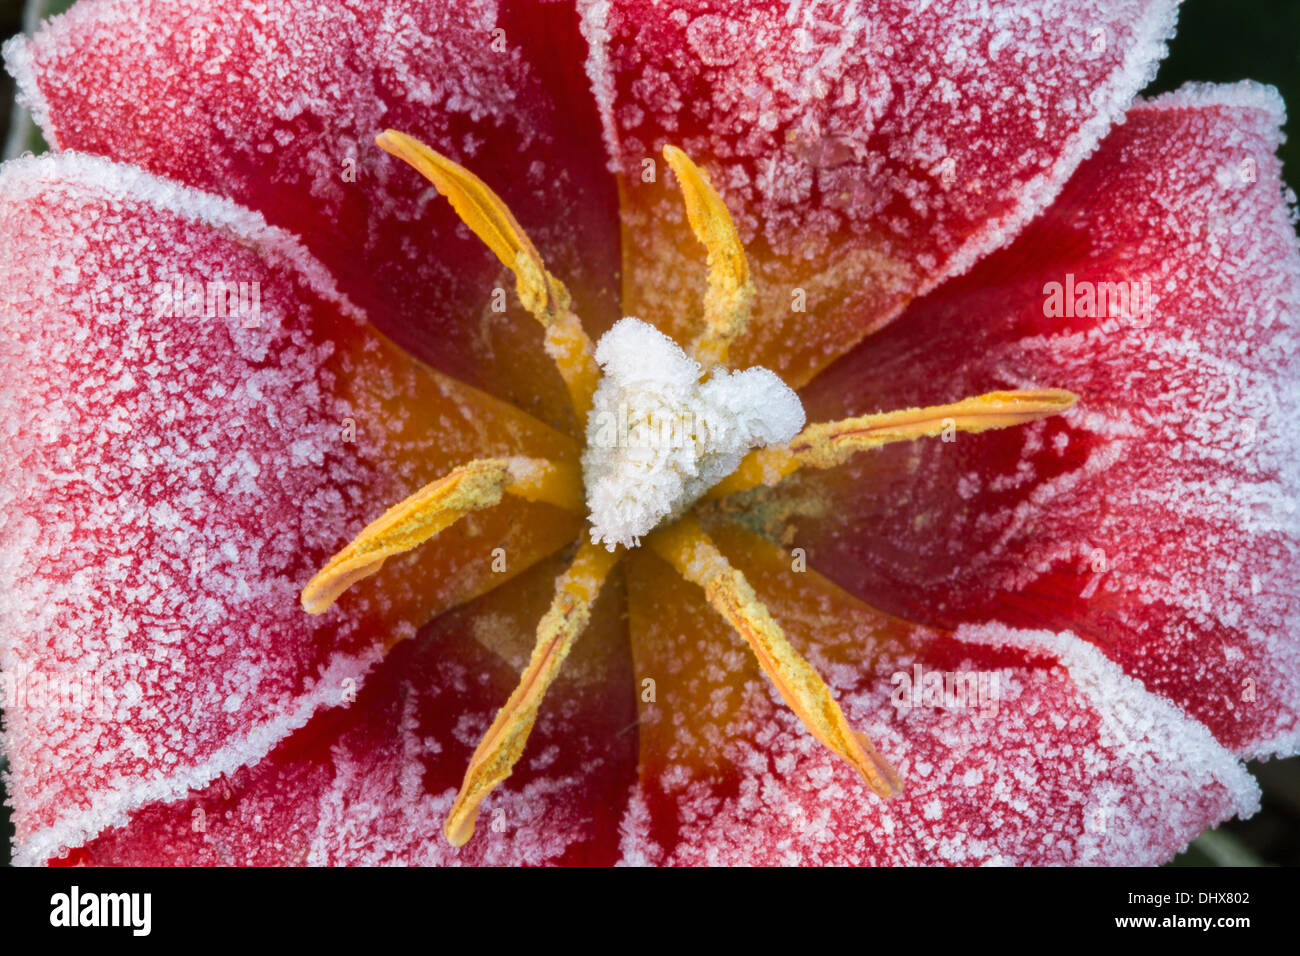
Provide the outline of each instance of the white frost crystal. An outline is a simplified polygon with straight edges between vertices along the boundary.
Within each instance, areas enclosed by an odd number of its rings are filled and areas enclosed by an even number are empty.
[[[805,414],[797,395],[767,368],[755,367],[736,372],[718,370],[701,383],[702,369],[673,340],[638,318],[624,317],[598,341],[595,356],[604,373],[596,391],[587,429],[583,466],[592,540],[613,549],[617,545],[633,546],[666,518],[677,516],[716,483],[730,474],[747,452],[756,447],[785,444],[805,425]]]

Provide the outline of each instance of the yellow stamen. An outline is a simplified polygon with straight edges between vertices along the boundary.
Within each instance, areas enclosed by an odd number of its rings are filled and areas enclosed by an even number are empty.
[[[545,502],[576,511],[583,507],[581,475],[577,465],[529,458],[475,460],[424,486],[367,526],[351,543],[334,555],[303,589],[300,600],[307,613],[322,614],[353,584],[379,571],[387,558],[413,549],[469,513],[496,505],[506,491],[532,501]]]
[[[695,357],[706,369],[726,363],[731,342],[744,330],[751,317],[751,309],[755,293],[745,253],[729,212],[701,169],[681,150],[666,144],[662,152],[676,175],[682,192],[689,221],[695,236],[707,249],[708,287],[704,302],[705,330],[691,347]]]
[[[851,728],[827,686],[814,669],[798,654],[740,571],[734,569],[691,515],[650,536],[646,544],[687,579],[703,588],[708,601],[749,644],[762,668],[803,724],[821,743],[853,766],[872,790],[882,797],[891,797],[902,790],[897,774],[878,754],[866,736]]]
[[[604,581],[620,555],[584,540],[570,566],[556,581],[555,596],[549,609],[539,622],[535,648],[515,690],[499,712],[470,760],[462,786],[444,824],[444,832],[451,845],[462,846],[472,835],[480,804],[491,791],[508,777],[522,753],[536,718],[543,696],[558,673],[578,636],[585,628]]]
[[[709,491],[705,500],[713,500],[763,484],[772,485],[802,467],[830,468],[844,463],[854,454],[890,443],[936,436],[949,431],[976,432],[1020,425],[1067,411],[1076,401],[1076,395],[1062,389],[992,392],[947,405],[907,409],[832,422],[809,425],[784,448],[757,449],[742,460],[737,470]]]
[[[599,376],[591,340],[572,311],[570,295],[562,283],[547,271],[540,255],[504,202],[473,173],[412,137],[394,130],[387,130],[376,138],[377,144],[424,175],[450,203],[463,222],[514,272],[519,299],[545,328],[547,353],[554,359],[572,399],[580,424],[584,426]]]

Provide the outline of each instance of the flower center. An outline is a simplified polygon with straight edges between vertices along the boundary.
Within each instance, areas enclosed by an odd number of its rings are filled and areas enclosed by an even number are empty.
[[[701,332],[688,352],[650,325],[631,316],[618,321],[594,347],[574,313],[565,286],[547,271],[538,252],[501,199],[475,175],[407,135],[389,130],[376,142],[427,177],[466,223],[515,275],[519,298],[545,329],[545,345],[565,383],[587,440],[581,461],[502,458],[472,460],[424,487],[370,523],[305,585],[300,600],[307,613],[324,614],[356,581],[379,572],[388,558],[419,546],[472,511],[494,507],[506,493],[589,515],[588,541],[580,538],[569,568],[556,579],[554,601],[539,622],[533,656],[474,753],[443,830],[457,847],[471,838],[480,803],[510,774],[525,746],[545,693],[586,624],[601,588],[625,548],[645,545],[703,591],[706,600],[747,645],[783,700],[818,741],[851,766],[874,793],[887,799],[902,788],[894,772],[863,734],[853,730],[824,681],[796,651],[746,579],[714,545],[693,511],[694,504],[779,480],[802,468],[827,469],[888,442],[1017,425],[1067,411],[1075,396],[1057,389],[994,392],[942,406],[898,411],[806,426],[799,398],[772,371],[759,367],[730,372],[725,368],[731,344],[749,324],[755,294],[745,254],[729,214],[703,172],[680,150],[666,145],[663,153],[677,177],[693,232],[707,250],[708,281]]]
[[[750,449],[789,443],[806,423],[803,408],[796,394],[771,371],[757,366],[738,373],[717,369],[702,382],[703,368],[666,335],[639,319],[626,317],[614,325],[598,342],[594,357],[604,373],[594,394],[582,463],[592,542],[609,548],[638,546],[641,538],[669,519],[677,518],[715,484],[732,473]]]

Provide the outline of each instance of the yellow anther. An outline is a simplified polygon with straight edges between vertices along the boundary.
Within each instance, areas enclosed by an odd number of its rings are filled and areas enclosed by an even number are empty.
[[[549,609],[539,622],[534,652],[514,692],[501,709],[471,758],[462,786],[444,824],[444,832],[451,845],[462,846],[472,835],[480,804],[491,791],[508,777],[523,751],[545,693],[558,673],[577,638],[586,627],[604,581],[619,558],[618,554],[584,540],[570,566],[556,581],[555,596]]]
[[[387,558],[411,550],[471,512],[496,505],[507,491],[531,501],[540,501],[579,511],[583,506],[581,477],[577,465],[527,458],[475,460],[426,485],[370,523],[351,543],[333,556],[302,590],[301,606],[311,614],[322,614],[353,584],[379,571]]]
[[[706,368],[726,363],[730,345],[749,322],[755,292],[744,250],[729,212],[701,169],[681,150],[666,144],[662,152],[676,175],[682,192],[689,221],[695,236],[707,249],[708,285],[704,303],[705,330],[691,346],[697,360]]]
[[[535,314],[544,310],[555,311],[552,290],[547,287],[548,276],[540,256],[504,202],[473,173],[412,137],[394,130],[387,130],[376,138],[376,143],[392,155],[405,161],[432,182],[439,192],[446,197],[462,220],[496,255],[501,262],[516,274],[520,299]]]
[[[746,456],[735,472],[711,489],[705,500],[712,500],[762,484],[772,485],[802,467],[829,468],[842,464],[856,453],[891,443],[941,435],[950,432],[978,432],[1023,424],[1064,412],[1074,405],[1077,396],[1063,389],[992,392],[947,405],[907,409],[807,426],[786,448],[761,449]]]
[[[547,271],[540,255],[502,199],[473,173],[405,133],[387,129],[375,139],[377,144],[424,175],[450,203],[460,218],[516,277],[516,288],[521,302],[546,328],[546,346],[565,382],[582,426],[585,422],[599,377],[592,342],[570,309],[571,299],[563,284]]]
[[[823,680],[814,669],[798,654],[740,571],[734,569],[690,514],[648,538],[647,545],[688,580],[704,589],[707,600],[748,643],[762,668],[786,702],[816,739],[851,765],[874,792],[883,797],[893,796],[902,790],[897,774],[879,755],[864,734],[853,731]]]

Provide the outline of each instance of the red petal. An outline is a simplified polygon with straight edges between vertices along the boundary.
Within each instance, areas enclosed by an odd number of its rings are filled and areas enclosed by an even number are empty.
[[[196,0],[94,0],[50,21],[31,41],[16,40],[5,52],[51,144],[128,161],[189,185],[231,197],[299,236],[336,276],[340,287],[404,348],[442,368],[530,408],[544,389],[553,416],[565,390],[544,355],[532,370],[529,356],[540,355],[540,330],[526,313],[497,315],[490,306],[494,286],[514,291],[491,254],[464,228],[423,179],[375,146],[372,138],[387,126],[409,132],[470,167],[503,196],[557,274],[570,284],[582,315],[616,317],[617,215],[613,181],[604,168],[595,108],[582,67],[585,51],[571,3],[488,2],[431,3],[424,0],[299,0],[282,4]]]
[[[19,861],[45,860],[151,800],[166,799],[258,758],[321,706],[339,703],[342,681],[359,681],[386,643],[411,634],[435,612],[498,584],[490,550],[504,547],[510,575],[572,539],[579,527],[574,515],[513,501],[469,519],[357,587],[330,614],[314,619],[299,609],[297,593],[323,561],[381,510],[457,463],[491,454],[575,455],[572,442],[499,402],[419,366],[373,332],[299,244],[245,209],[97,158],[66,153],[8,163],[0,177],[0,225],[8,249],[0,276],[0,448],[0,543],[6,581],[0,647],[7,686],[6,739]],[[160,292],[177,276],[191,282],[244,282],[248,309],[238,316],[172,317]],[[257,325],[250,328],[253,288],[258,289]],[[355,422],[355,442],[345,441],[346,418]]]
[[[706,168],[734,216],[757,273],[757,319],[733,356],[736,365],[764,364],[799,386],[870,331],[894,318],[908,300],[1002,245],[1047,204],[1151,76],[1174,26],[1173,0],[1086,0],[994,10],[966,0],[879,0],[865,5],[849,2],[792,5],[784,0],[617,0],[587,4],[583,29],[592,46],[591,69],[609,144],[623,177],[625,312],[653,321],[682,341],[692,339],[700,313],[703,255],[686,227],[679,198],[664,172],[647,185],[642,172],[669,140]]]
[[[641,705],[641,778],[623,826],[623,850],[630,861],[681,864],[1153,864],[1169,858],[1209,824],[1258,809],[1258,791],[1248,772],[1199,725],[1150,693],[1072,634],[972,627],[952,636],[907,625],[874,611],[811,571],[796,573],[787,554],[740,531],[710,530],[722,550],[744,572],[797,648],[819,669],[854,726],[867,734],[903,777],[903,795],[887,801],[874,797],[854,772],[813,739],[782,703],[740,639],[704,604],[701,590],[681,582],[658,558],[638,552],[628,583],[636,679],[655,678],[657,701]],[[943,706],[896,707],[892,700],[909,701],[916,666],[926,673],[975,679],[975,698],[948,696]]]
[[[1101,648],[1125,670],[1208,725],[1224,744],[1250,756],[1294,752],[1300,744],[1300,548],[1295,316],[1300,313],[1300,259],[1275,156],[1282,107],[1274,92],[1246,86],[1190,89],[1137,107],[1071,181],[1058,202],[1011,247],[916,305],[899,322],[826,373],[806,391],[811,419],[945,401],[999,387],[1039,385],[1069,388],[1082,397],[1068,416],[1021,429],[887,448],[802,485],[826,514],[800,522],[800,541],[815,564],[863,599],[916,620],[947,624],[993,618],[1020,626],[1068,628]],[[1064,285],[1068,274],[1079,282],[1148,282],[1155,297],[1149,326],[1122,318],[1045,317],[1051,281]]]
[[[625,603],[619,574],[608,583],[593,613],[592,622],[549,691],[524,754],[511,777],[484,804],[474,837],[459,851],[447,843],[440,830],[478,739],[509,695],[531,651],[536,623],[549,603],[562,562],[545,562],[479,601],[443,616],[415,640],[403,643],[378,667],[353,705],[322,714],[256,765],[171,805],[150,807],[125,827],[107,833],[85,848],[85,861],[94,864],[511,864],[609,864],[616,856],[619,824],[635,774],[636,737],[628,731],[636,719],[624,623]]]

